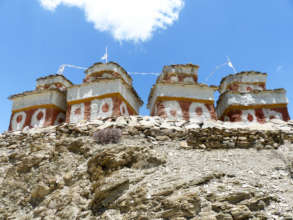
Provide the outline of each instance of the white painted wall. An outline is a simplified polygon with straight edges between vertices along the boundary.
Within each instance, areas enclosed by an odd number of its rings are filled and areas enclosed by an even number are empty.
[[[70,118],[70,123],[76,123],[80,121],[84,120],[84,113],[85,108],[84,103],[79,103],[81,104],[77,104],[71,105]],[[80,109],[80,114],[75,114],[75,113],[77,109]]]
[[[57,91],[47,90],[49,91],[44,90],[37,93],[34,93],[26,95],[20,97],[16,97],[12,99],[13,103],[12,108],[12,110],[16,110],[33,106],[40,105],[48,104],[52,104],[57,106],[63,110],[66,111],[66,99],[65,95]]]
[[[34,127],[43,127],[45,122],[46,114],[46,109],[42,108],[37,110],[33,113],[31,120],[31,126]],[[43,116],[40,121],[39,119],[38,121],[38,118],[37,117],[40,112],[41,114],[42,112]]]
[[[286,96],[286,91],[282,89],[278,89],[280,90],[265,91],[256,93],[242,93],[242,94],[230,92],[222,95],[221,102],[218,103],[216,110],[219,118],[221,117],[225,110],[227,108],[232,105],[252,106],[257,105],[261,105],[282,104],[287,104],[288,100]]]
[[[183,115],[182,110],[178,102],[176,101],[165,101],[161,103],[164,105],[164,109],[167,115],[167,118],[173,120],[179,120],[183,119]],[[176,112],[176,116],[174,116],[170,113],[175,110]]]
[[[112,99],[111,98],[108,98],[104,99],[100,99],[92,100],[91,103],[91,107],[90,120],[92,121],[101,118],[111,117],[113,113],[114,109],[114,104]],[[129,115],[126,103],[124,102],[122,102],[120,106],[120,109],[121,115],[124,107],[125,113],[124,115]],[[107,103],[109,107],[109,112],[103,112],[103,110],[102,108],[105,103]]]
[[[255,114],[255,110],[253,109],[250,109],[246,110],[241,110],[242,113],[241,118],[242,122],[249,123],[251,122],[256,123],[258,122]],[[263,111],[266,122],[268,122],[269,121],[271,116],[272,116],[276,119],[283,120],[282,114],[279,112],[274,111],[270,109],[267,109],[263,108],[262,111]],[[248,115],[250,114],[253,118],[253,120],[251,121],[248,120]],[[226,121],[230,121],[230,118],[227,116],[225,116],[224,120]]]
[[[114,79],[112,80],[108,80],[97,82],[90,83],[79,86],[74,86],[68,89],[67,94],[67,100],[68,102],[76,100],[80,100],[92,97],[96,97],[112,93],[120,93],[138,113],[139,111],[140,103],[136,96],[133,94],[130,88],[126,87],[126,85],[122,83],[121,79]]]
[[[195,120],[196,121],[203,121],[208,119],[212,119],[211,116],[210,112],[209,111],[205,105],[206,104],[201,103],[197,103],[193,102],[190,106],[189,110],[190,120],[191,121]],[[196,115],[196,110],[197,108],[201,108],[203,111],[201,116],[200,117],[197,113]]]
[[[13,131],[22,130],[23,127],[25,123],[26,117],[27,117],[25,112],[18,112],[16,113],[15,113],[11,121],[11,127]],[[22,120],[19,122],[17,122],[17,118],[18,116],[22,116]]]
[[[158,97],[175,97],[190,98],[197,99],[214,101],[214,94],[215,90],[213,88],[207,87],[202,87],[198,85],[194,84],[195,85],[174,84],[161,84],[159,83],[155,85],[153,95],[148,105],[148,107],[151,111],[153,108],[153,106]]]
[[[101,101],[100,99],[95,99],[97,100],[92,100],[91,103],[91,109],[90,120],[92,121],[97,119],[98,118],[99,118],[100,109]]]
[[[270,120],[270,118],[271,116],[275,118],[276,119],[283,120],[283,117],[281,113],[279,112],[273,111],[275,110],[267,109],[263,109],[264,114],[266,119],[269,120]]]
[[[261,82],[265,83],[266,81],[267,75],[263,74],[255,73],[249,73],[247,74],[231,75],[226,78],[221,84],[219,89],[220,93],[222,93],[226,91],[228,85],[234,82],[241,82],[245,83],[246,82],[250,83]]]
[[[209,120],[211,119],[211,115],[205,104],[201,103],[198,103],[192,102],[189,108],[189,113],[190,121],[203,121],[208,119]],[[167,116],[168,119],[175,120],[183,120],[183,114],[182,109],[178,101],[164,101],[160,103],[164,106],[164,111],[166,112]],[[202,109],[202,114],[199,116],[196,112],[197,107]],[[158,110],[156,105],[155,108],[155,115],[158,115]],[[171,112],[175,110],[176,112],[176,116],[174,116]]]
[[[127,106],[125,102],[122,102],[120,106],[120,111],[122,115],[130,116],[129,115],[129,114]],[[125,112],[124,114],[122,113]]]
[[[99,112],[99,116],[100,118],[104,118],[111,117],[113,113],[113,109],[114,105],[112,98],[106,98],[98,101],[100,101],[99,109],[98,112]],[[106,112],[103,111],[103,106],[106,105],[109,107],[109,110]]]
[[[248,116],[249,114],[253,116],[253,121],[251,121],[251,122],[255,122],[256,124],[257,120],[255,113],[255,110],[254,109],[250,109],[248,110],[242,110],[242,115],[241,115],[243,123],[244,122],[250,122],[248,119]],[[228,120],[229,122],[229,118],[228,116]]]

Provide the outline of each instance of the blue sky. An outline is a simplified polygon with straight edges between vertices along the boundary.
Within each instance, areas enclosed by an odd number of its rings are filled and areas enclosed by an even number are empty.
[[[38,0],[0,0],[0,60],[2,83],[0,95],[0,131],[7,130],[11,112],[11,102],[6,98],[12,94],[34,89],[36,78],[44,75],[56,73],[60,64],[68,63],[87,67],[100,60],[104,53],[106,45],[109,49],[110,60],[117,62],[129,72],[161,72],[164,65],[173,64],[193,63],[199,65],[199,81],[204,83],[206,77],[215,70],[216,66],[226,62],[226,56],[230,57],[237,71],[254,70],[269,73],[267,83],[268,89],[281,88],[286,88],[289,101],[293,100],[293,61],[293,0],[247,0],[243,1],[223,0],[142,0],[150,5],[145,10],[138,5],[129,4],[134,0],[127,0],[126,6],[107,6],[107,0],[97,0],[95,5],[79,5],[78,0],[43,0],[43,4]],[[145,103],[141,110],[141,114],[148,116],[149,112],[145,106],[152,85],[157,77],[150,76],[133,76],[135,88]],[[81,70],[65,69],[65,76],[75,83],[80,83],[85,74]],[[222,67],[206,83],[218,85],[222,77],[233,72],[227,67]],[[289,112],[293,116],[293,105],[289,103]],[[48,7],[49,1],[55,2],[54,6]],[[66,4],[57,4],[62,2]]]

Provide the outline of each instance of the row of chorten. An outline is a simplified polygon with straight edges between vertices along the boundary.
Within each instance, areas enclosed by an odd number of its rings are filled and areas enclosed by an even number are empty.
[[[288,101],[285,89],[266,90],[266,82],[267,74],[258,72],[242,72],[224,77],[221,82],[219,87],[198,83],[198,70],[199,66],[191,64],[165,66],[162,72],[153,86],[150,93],[147,106],[153,116],[158,116],[172,120],[182,119],[187,120],[217,120],[236,122],[256,122],[263,123],[273,119],[278,119],[286,121],[290,119],[287,107]],[[132,78],[121,66],[113,62],[107,63],[96,63],[85,71],[86,75],[82,84],[75,85],[64,76],[59,74],[42,77],[37,79],[36,90],[10,96],[9,99],[13,101],[12,113],[9,127],[9,131],[20,130],[26,127],[44,127],[52,125],[57,125],[64,122],[76,123],[83,120],[90,121],[101,118],[114,117],[125,115],[137,115],[143,103],[132,85]],[[214,105],[214,94],[217,89],[220,94],[216,109]]]

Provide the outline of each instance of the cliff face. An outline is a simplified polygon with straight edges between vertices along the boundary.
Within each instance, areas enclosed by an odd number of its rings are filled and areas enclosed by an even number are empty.
[[[135,117],[131,116],[74,125],[67,124],[41,129],[32,129],[24,132],[4,133],[0,137],[0,219],[138,219],[226,219],[293,219],[293,189],[292,185],[293,169],[293,124],[275,120],[271,123],[263,125],[252,124],[248,125],[217,122],[194,123],[181,121],[174,122],[166,121],[156,117]],[[119,127],[122,132],[121,141],[117,144],[99,145],[93,138],[95,132],[107,127]]]

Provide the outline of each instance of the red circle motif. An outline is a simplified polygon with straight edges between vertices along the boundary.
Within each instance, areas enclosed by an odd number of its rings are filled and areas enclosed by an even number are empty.
[[[251,116],[250,112],[247,117],[248,121],[252,122],[254,118],[252,114]]]
[[[247,87],[247,91],[251,92],[252,90],[252,88],[251,87]]]
[[[197,107],[195,111],[198,116],[201,116],[203,113],[203,109],[201,107]]]
[[[81,108],[77,108],[74,112],[75,115],[80,115],[81,113]]]
[[[109,107],[108,103],[104,103],[106,104],[103,104],[102,109],[103,112],[105,113],[109,111]]]
[[[176,112],[177,114],[176,110],[170,110],[170,114],[174,117],[176,117]]]
[[[37,116],[37,120],[40,121],[43,117],[44,115],[42,111],[38,113]]]
[[[16,122],[19,123],[22,121],[23,117],[22,115],[18,115],[16,119]]]

